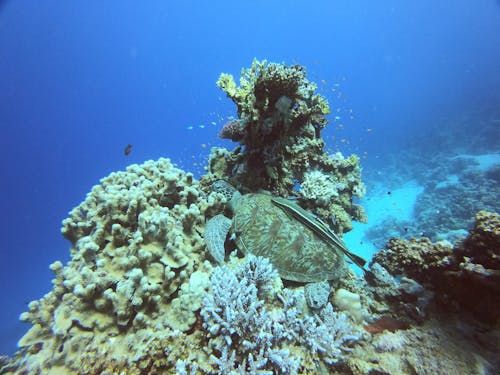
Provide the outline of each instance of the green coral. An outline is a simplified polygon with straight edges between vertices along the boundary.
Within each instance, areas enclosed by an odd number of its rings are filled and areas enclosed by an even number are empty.
[[[237,92],[237,88],[236,84],[232,75],[224,73],[222,73],[219,78],[219,79],[216,84],[220,88],[227,93],[228,97],[232,98],[236,98]]]

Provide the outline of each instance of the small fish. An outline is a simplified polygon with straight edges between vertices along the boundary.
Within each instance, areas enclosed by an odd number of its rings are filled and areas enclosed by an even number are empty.
[[[127,145],[124,150],[124,155],[127,156],[131,153],[133,145],[132,147],[132,144],[127,144]]]
[[[203,128],[201,129],[205,128],[205,125],[201,124],[200,126],[199,124],[199,128]]]
[[[211,124],[215,126],[216,124],[216,122],[212,121]]]
[[[187,128],[188,130],[192,130],[193,128],[193,126],[188,126]]]
[[[335,115],[335,120],[340,120],[341,117],[337,115],[336,117]]]

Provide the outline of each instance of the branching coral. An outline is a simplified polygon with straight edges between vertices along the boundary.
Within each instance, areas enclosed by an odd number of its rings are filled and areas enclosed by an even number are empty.
[[[216,268],[211,277],[211,289],[206,295],[201,313],[204,321],[203,325],[210,337],[209,347],[219,355],[212,355],[212,360],[221,373],[228,373],[234,369],[244,373],[253,369],[270,370],[274,373],[296,373],[300,364],[300,357],[291,355],[297,349],[295,344],[301,344],[308,348],[312,354],[320,354],[324,361],[329,364],[336,363],[348,349],[350,345],[361,338],[361,332],[348,321],[346,314],[334,312],[330,303],[320,310],[317,315],[309,316],[300,313],[305,298],[301,292],[285,291],[281,296],[283,307],[272,307],[270,294],[279,279],[269,262],[262,258],[256,258],[250,255],[244,263],[239,265],[228,265]]]

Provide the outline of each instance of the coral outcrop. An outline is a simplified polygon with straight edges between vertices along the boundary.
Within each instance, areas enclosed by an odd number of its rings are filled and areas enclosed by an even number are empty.
[[[491,212],[481,211],[475,215],[475,225],[466,239],[458,248],[458,252],[464,259],[468,257],[468,262],[473,264],[480,265],[486,270],[500,270],[500,214]]]
[[[353,204],[353,197],[363,197],[365,189],[360,176],[359,158],[355,155],[346,158],[340,153],[330,155],[324,151],[325,144],[321,136],[321,131],[328,122],[325,116],[329,111],[328,100],[316,93],[317,85],[307,80],[304,67],[297,65],[290,66],[264,61],[254,61],[250,68],[242,70],[239,87],[231,75],[222,73],[217,84],[237,106],[238,119],[226,124],[220,134],[224,137],[240,143],[232,152],[218,147],[212,150],[207,174],[202,181],[206,186],[216,180],[225,179],[242,192],[257,191],[263,188],[281,197],[296,196],[303,207],[312,210],[339,233],[348,232],[352,227],[351,220],[366,221],[366,216],[361,206]]]
[[[498,214],[481,211],[476,215],[476,222],[468,237],[461,243],[454,247],[449,243],[443,241],[435,243],[426,238],[405,240],[399,239],[390,239],[385,250],[375,254],[372,262],[377,262],[386,268],[392,275],[406,275],[418,281],[431,290],[437,291],[436,302],[448,309],[464,308],[474,314],[475,317],[488,323],[494,323],[500,321],[500,222]]]
[[[397,238],[390,238],[386,245],[386,248],[374,255],[372,262],[376,262],[382,265],[393,275],[397,275],[404,274],[421,282],[427,282],[438,275],[444,268],[452,262],[453,252],[453,245],[445,241],[433,243],[426,237],[421,238],[412,238],[408,240]]]
[[[173,339],[182,347],[184,333],[194,326],[197,318],[195,312],[200,309],[205,290],[209,287],[210,264],[204,262],[205,247],[202,237],[205,216],[213,210],[221,210],[218,197],[202,195],[192,175],[175,168],[167,158],[155,162],[149,161],[141,165],[132,165],[124,172],[112,173],[91,190],[85,201],[70,212],[69,218],[63,221],[62,234],[72,242],[72,258],[65,267],[59,260],[50,266],[54,272],[53,289],[42,298],[29,304],[29,311],[22,314],[21,319],[34,325],[19,342],[21,351],[17,359],[17,366],[31,374],[48,373],[49,369],[59,368],[63,373],[128,373],[155,372],[168,367]]]
[[[63,222],[62,233],[72,244],[70,261],[65,265],[57,261],[50,266],[55,274],[52,290],[39,300],[29,303],[29,310],[21,315],[22,319],[33,326],[19,341],[20,351],[2,366],[3,373],[20,373],[41,374],[57,372],[67,374],[214,373],[229,373],[234,370],[246,372],[303,373],[332,369],[343,364],[352,346],[368,334],[345,312],[335,311],[328,299],[330,285],[304,290],[303,286],[284,287],[278,275],[268,260],[250,255],[245,259],[231,258],[229,264],[214,269],[202,235],[205,229],[205,219],[221,211],[227,202],[223,195],[217,193],[205,194],[193,176],[174,167],[167,158],[129,167],[126,171],[114,173],[100,181]],[[314,302],[315,311],[308,311],[305,295]]]

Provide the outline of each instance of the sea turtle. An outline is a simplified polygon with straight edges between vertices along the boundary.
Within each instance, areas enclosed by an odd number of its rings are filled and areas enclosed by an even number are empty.
[[[226,182],[221,180],[215,182],[212,186],[213,190],[226,196],[233,214],[232,220],[220,214],[215,216],[207,222],[205,233],[205,241],[209,251],[216,261],[220,263],[224,261],[224,244],[227,234],[231,229],[237,248],[245,254],[251,254],[268,258],[283,279],[300,282],[310,283],[328,280],[337,280],[342,276],[345,269],[344,254],[363,268],[365,263],[363,259],[349,252],[341,240],[320,220],[310,212],[303,209],[292,201],[263,193],[251,193],[242,195],[232,186]]]

